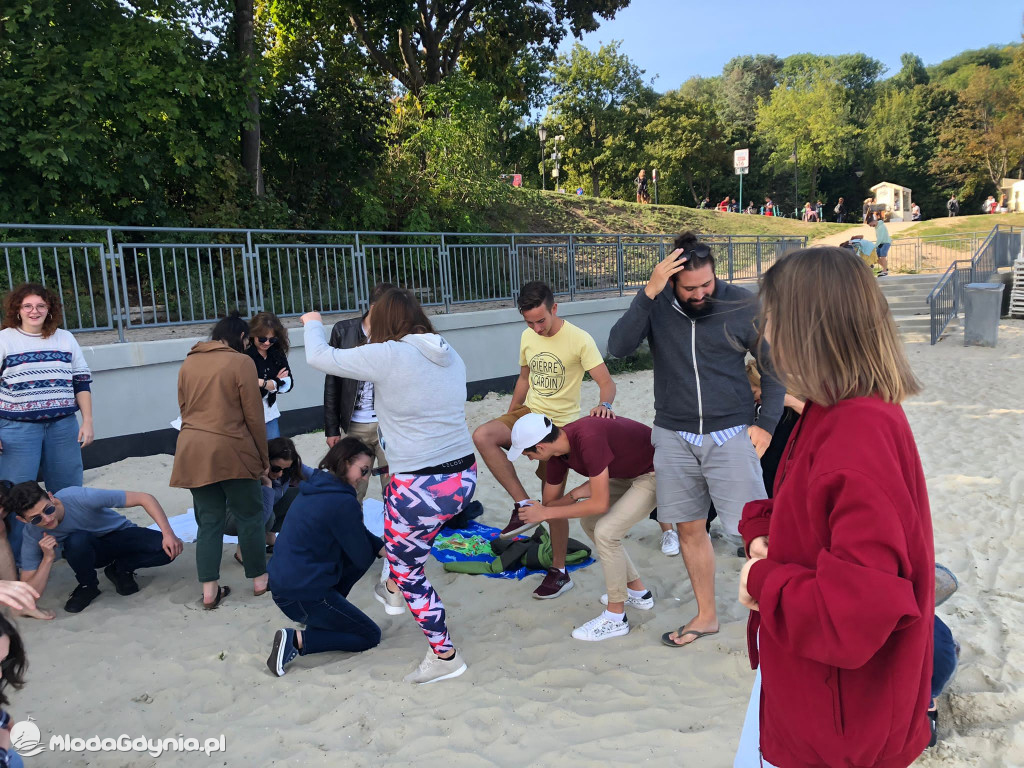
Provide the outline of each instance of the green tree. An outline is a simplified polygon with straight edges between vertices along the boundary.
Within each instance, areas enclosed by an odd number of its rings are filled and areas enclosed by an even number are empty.
[[[239,73],[233,60],[224,55],[203,24],[214,24],[209,14],[196,16],[194,6],[175,2],[130,5],[110,0],[86,3],[28,0],[0,14],[0,34],[6,42],[0,52],[0,213],[7,220],[103,221],[154,224],[190,222],[190,211],[221,212],[235,222],[248,202],[238,156],[238,128],[245,116],[245,97],[237,87]]]
[[[511,66],[527,48],[537,49],[545,60],[553,58],[555,49],[568,32],[576,36],[598,29],[599,18],[611,19],[629,0],[549,0],[542,2],[515,0],[278,0],[293,7],[292,15],[306,24],[319,28],[328,28],[343,24],[354,35],[372,62],[384,73],[394,78],[416,97],[429,85],[437,85],[460,68],[480,80],[491,82],[502,95],[517,90]]]
[[[736,56],[724,65],[722,73],[722,89],[725,101],[723,116],[726,122],[737,125],[745,138],[749,137],[755,127],[758,99],[767,99],[778,83],[778,78],[783,65],[783,61],[773,54],[769,55]]]
[[[603,183],[622,184],[622,176],[633,178],[629,169],[642,165],[643,136],[656,95],[642,79],[643,72],[624,54],[619,51],[619,42],[615,41],[593,52],[577,43],[569,53],[559,57],[551,70],[552,94],[547,122],[557,127],[566,137],[562,147],[567,165],[575,166],[580,174],[589,177],[592,195],[600,196]]]
[[[921,58],[915,54],[907,52],[901,55],[901,70],[891,78],[890,84],[900,89],[911,89],[919,85],[929,84],[930,78]]]
[[[649,127],[648,154],[659,169],[663,185],[665,202],[681,202],[689,198],[696,204],[705,196],[710,196],[712,184],[723,176],[728,158],[725,124],[712,103],[684,97],[679,91],[670,91],[661,97],[656,104]],[[684,183],[689,194],[685,198],[682,192]]]
[[[781,171],[792,166],[794,151],[804,178],[808,180],[808,197],[813,199],[817,195],[819,175],[822,170],[837,168],[850,161],[852,154],[852,143],[860,131],[853,123],[851,105],[845,88],[841,83],[823,76],[800,78],[791,85],[781,84],[773,90],[769,100],[760,99],[757,111],[757,131],[768,151],[769,170]]]

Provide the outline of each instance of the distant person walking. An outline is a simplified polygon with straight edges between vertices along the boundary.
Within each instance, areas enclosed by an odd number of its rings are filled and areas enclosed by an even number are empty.
[[[648,204],[650,201],[650,195],[648,189],[648,181],[646,177],[645,170],[641,169],[638,175],[634,180],[634,184],[636,185],[636,202],[640,204]]]
[[[959,215],[960,205],[955,193],[946,203],[947,213],[948,217],[955,217]]]
[[[881,217],[871,217],[867,223],[876,230],[876,251],[879,264],[881,270],[877,276],[882,277],[888,275],[888,268],[887,255],[892,243],[891,237],[888,231],[885,223]]]
[[[844,198],[840,197],[837,204],[834,208],[834,212],[836,216],[835,223],[844,223],[844,218],[847,211],[845,204]]]
[[[770,197],[766,197],[764,203],[763,211],[763,215],[768,216],[774,216],[774,205],[772,200]]]
[[[922,216],[920,207],[915,201],[911,207],[911,211],[912,221],[920,221]]]

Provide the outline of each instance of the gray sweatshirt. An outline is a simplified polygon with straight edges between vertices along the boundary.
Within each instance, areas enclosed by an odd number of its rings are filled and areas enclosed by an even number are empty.
[[[465,419],[466,385],[466,368],[462,359],[441,336],[434,334],[410,334],[397,341],[369,344],[349,349],[338,349],[328,346],[322,322],[308,322],[304,331],[306,361],[312,367],[331,375],[373,382],[381,443],[386,453],[391,473],[404,473],[459,459],[475,452]]]
[[[707,315],[690,318],[677,304],[671,282],[654,301],[641,289],[625,313],[611,329],[608,345],[608,352],[617,358],[631,354],[644,339],[648,339],[654,362],[655,425],[671,430],[705,434],[745,424],[759,426],[772,434],[783,412],[785,390],[769,367],[767,355],[756,350],[756,296],[744,289],[716,279],[712,311]],[[762,378],[762,407],[755,421],[755,404],[745,369],[745,355],[748,350],[757,359]]]

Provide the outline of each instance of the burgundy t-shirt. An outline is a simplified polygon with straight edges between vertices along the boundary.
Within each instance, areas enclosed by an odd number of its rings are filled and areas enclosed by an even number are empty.
[[[654,449],[651,443],[652,428],[635,421],[621,417],[611,419],[592,416],[587,416],[562,427],[568,438],[570,446],[569,455],[551,457],[547,462],[546,481],[551,484],[561,484],[570,469],[585,477],[595,477],[608,468],[610,478],[631,479],[654,471]]]

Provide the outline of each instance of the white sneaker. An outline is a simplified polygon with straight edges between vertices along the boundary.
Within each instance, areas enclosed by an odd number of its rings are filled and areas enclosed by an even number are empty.
[[[428,650],[426,656],[415,671],[404,677],[404,681],[419,684],[427,684],[457,677],[464,673],[468,667],[457,650],[454,656],[446,660],[440,658],[434,654],[432,650]]]
[[[382,583],[386,582],[391,577],[390,564],[386,556],[382,558],[383,561],[382,570],[379,581]]]
[[[654,599],[652,594],[649,590],[641,597],[635,597],[628,594],[625,603],[626,606],[642,610],[651,610],[654,606]],[[608,606],[608,593],[602,595],[600,600],[603,605]]]
[[[393,593],[388,590],[384,582],[378,582],[374,588],[374,594],[376,599],[383,604],[386,614],[391,615],[399,615],[404,613],[407,608],[407,603],[401,593]]]
[[[675,531],[671,529],[663,532],[661,546],[661,552],[667,556],[674,556],[680,554],[680,549],[678,535]]]
[[[601,641],[628,634],[630,630],[628,619],[624,616],[621,621],[613,621],[605,618],[603,614],[575,629],[571,633],[573,638],[586,641]]]

